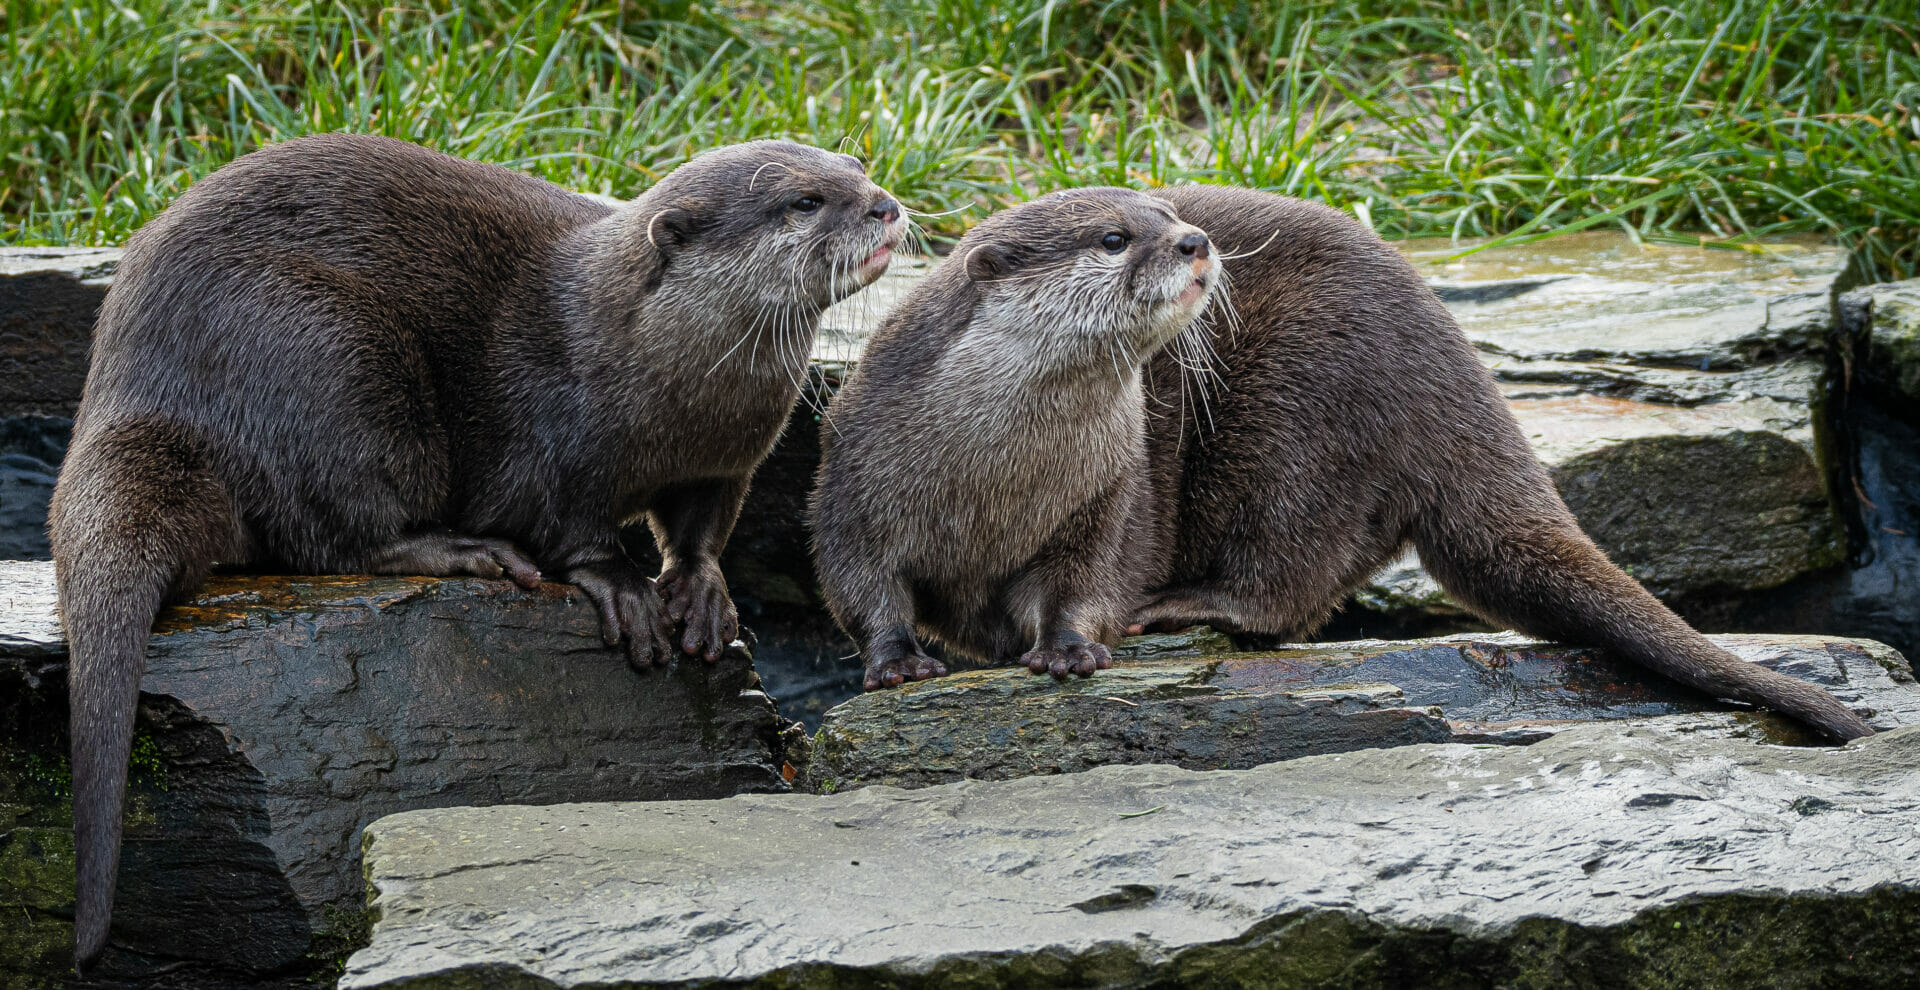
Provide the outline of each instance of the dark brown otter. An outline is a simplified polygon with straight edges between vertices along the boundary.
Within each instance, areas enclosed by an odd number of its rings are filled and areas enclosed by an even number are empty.
[[[1611,562],[1582,532],[1532,453],[1492,377],[1450,315],[1406,261],[1369,231],[1333,210],[1269,194],[1197,185],[1158,193],[1224,251],[1237,326],[1216,336],[1217,361],[1205,408],[1190,399],[1195,382],[1163,354],[1150,370],[1151,511],[1137,521],[1136,543],[1159,548],[1132,626],[1172,627],[1198,623],[1300,638],[1316,630],[1349,593],[1411,542],[1428,570],[1454,598],[1488,620],[1540,637],[1599,646],[1709,694],[1778,709],[1842,740],[1871,734],[1864,722],[1821,688],[1740,660],[1708,642]]]
[[[1158,200],[1124,189],[1080,189],[1050,195],[987,218],[891,313],[828,411],[812,515],[819,575],[829,607],[864,655],[868,689],[945,674],[946,666],[922,651],[921,635],[976,658],[998,661],[1020,657],[1036,672],[1089,674],[1112,663],[1104,642],[1116,639],[1136,595],[1125,527],[1145,477],[1143,360],[1190,325],[1208,302],[1217,269],[1204,235]]]
[[[850,157],[785,142],[754,142],[701,155],[619,210],[530,177],[381,138],[335,135],[297,140],[245,156],[199,183],[133,237],[98,317],[92,366],[51,511],[50,529],[69,648],[78,883],[77,962],[91,962],[107,941],[132,721],[147,637],[162,603],[197,587],[215,562],[294,571],[504,575],[531,586],[543,570],[577,584],[601,611],[605,639],[639,665],[667,662],[675,647],[715,660],[738,626],[718,560],[752,475],[792,410],[821,310],[879,276],[903,228],[902,210]],[[665,562],[657,586],[631,562],[615,535],[622,523],[645,516]]]

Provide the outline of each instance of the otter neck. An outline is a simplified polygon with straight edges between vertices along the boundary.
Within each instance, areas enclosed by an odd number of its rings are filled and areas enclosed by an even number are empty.
[[[946,351],[942,367],[1024,392],[1069,389],[1092,400],[1117,400],[1142,390],[1141,368],[1161,348],[1161,343],[1130,340],[1131,335],[1118,330],[1101,336],[1062,336],[1056,327],[1037,325],[1027,318],[1014,323],[999,318],[987,307],[977,310],[959,340]]]
[[[1144,397],[1142,370],[1114,341],[1110,348],[1101,342],[1082,339],[1067,342],[1046,339],[1044,329],[1026,326],[1010,330],[977,311],[964,334],[944,352],[935,371],[940,391],[967,395],[977,408],[994,410],[993,418],[1009,424],[1034,416],[1049,422],[1060,416],[1103,418],[1113,409],[1141,407]]]
[[[770,306],[758,295],[740,288],[762,280],[748,272],[674,265],[649,241],[640,210],[627,209],[612,214],[558,246],[558,265],[566,272],[574,326],[571,343],[578,368],[620,373],[635,365],[682,368],[695,379],[723,375],[732,383],[791,384],[802,381],[823,307],[801,297],[784,306]]]

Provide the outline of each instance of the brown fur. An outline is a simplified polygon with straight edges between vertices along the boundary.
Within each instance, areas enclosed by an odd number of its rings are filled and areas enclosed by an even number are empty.
[[[1115,639],[1134,596],[1125,530],[1144,473],[1142,359],[1185,328],[1205,304],[1216,270],[1203,235],[1147,196],[1120,189],[1083,189],[1054,194],[988,218],[890,315],[828,412],[813,513],[818,571],[830,609],[864,654],[868,689],[944,674],[947,668],[922,650],[923,635],[973,657],[1002,662],[1020,655],[1034,672],[1089,674],[1112,661],[1102,641]],[[1131,236],[1118,253],[1101,244],[1109,232]]]
[[[1779,709],[1843,740],[1870,734],[1868,726],[1820,688],[1742,661],[1708,642],[1617,567],[1583,534],[1530,449],[1494,382],[1445,308],[1402,258],[1370,232],[1330,209],[1248,190],[1195,186],[1164,191],[1183,219],[1207,230],[1225,256],[1238,328],[1216,337],[1218,375],[1203,405],[1193,399],[1193,382],[1165,353],[1151,364],[1151,511],[1136,521],[1136,541],[1161,548],[1134,623],[1164,627],[1198,623],[1291,636],[1310,635],[1351,591],[1412,541],[1424,565],[1451,595],[1484,618],[1537,636],[1599,646],[1710,694]]]
[[[163,600],[194,590],[215,561],[304,572],[468,573],[534,583],[541,567],[579,585],[600,609],[608,645],[624,642],[635,665],[666,661],[675,648],[715,659],[738,627],[718,561],[750,479],[792,409],[821,309],[876,277],[902,227],[899,207],[847,157],[784,142],[753,142],[700,156],[618,211],[533,178],[382,138],[330,135],[290,142],[245,156],[196,185],[132,239],[98,318],[92,367],[51,511],[50,530],[70,651],[78,891],[77,962],[85,966],[106,944],[128,750],[145,642]],[[658,586],[636,570],[615,536],[621,524],[646,517],[666,562]]]

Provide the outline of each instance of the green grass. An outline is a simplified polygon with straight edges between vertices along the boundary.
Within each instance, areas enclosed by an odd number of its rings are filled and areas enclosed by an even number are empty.
[[[950,238],[993,206],[1077,183],[1236,182],[1319,200],[1354,213],[1388,236],[1527,237],[1603,226],[1655,241],[1739,242],[1755,236],[1816,231],[1858,249],[1878,277],[1909,276],[1920,263],[1920,0],[1808,3],[1675,0],[1669,4],[1532,0],[1363,0],[1341,3],[1193,3],[1174,0],[834,0],[804,5],[670,1],[597,7],[496,0],[395,4],[196,0],[0,0],[0,242],[118,243],[198,177],[251,148],[318,130],[381,133],[517,168],[587,191],[629,196],[699,149],[762,136],[783,136],[853,151],[907,204],[930,214],[933,234]]]

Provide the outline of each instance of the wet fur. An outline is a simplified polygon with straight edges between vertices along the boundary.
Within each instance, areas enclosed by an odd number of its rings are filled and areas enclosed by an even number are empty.
[[[1147,197],[1124,190],[1086,189],[1054,194],[983,221],[887,318],[828,412],[812,514],[819,577],[830,609],[862,651],[870,689],[946,673],[944,665],[922,651],[922,637],[979,660],[1003,662],[1022,656],[1035,671],[1088,674],[1112,661],[1101,642],[1115,640],[1137,590],[1125,582],[1138,568],[1125,532],[1145,471],[1140,361],[1192,318],[1137,328],[1136,294],[1158,292],[1180,267],[1171,238],[1200,235]],[[1089,245],[1116,224],[1133,230],[1139,247],[1104,261]]]
[[[1533,455],[1500,392],[1448,312],[1406,261],[1373,234],[1333,210],[1269,194],[1219,187],[1183,187],[1158,193],[1213,238],[1226,261],[1238,323],[1216,333],[1217,373],[1202,414],[1191,399],[1196,382],[1164,352],[1149,367],[1150,510],[1135,521],[1136,542],[1160,548],[1145,578],[1151,590],[1137,618],[1160,627],[1200,623],[1302,638],[1319,628],[1351,591],[1411,542],[1428,570],[1454,598],[1491,622],[1545,638],[1601,646],[1708,694],[1774,707],[1843,740],[1871,733],[1864,723],[1822,689],[1743,661],[1711,644],[1620,570],[1584,535]]]
[[[539,568],[579,584],[600,608],[610,646],[624,640],[635,663],[665,662],[671,646],[716,657],[737,626],[717,563],[754,469],[771,447],[794,404],[822,307],[858,288],[857,259],[899,233],[899,212],[850,158],[779,141],[713,151],[679,169],[619,211],[527,176],[382,138],[330,135],[292,141],[244,157],[197,184],[131,240],[97,320],[93,362],[49,518],[63,620],[69,637],[78,886],[77,962],[84,966],[104,948],[117,863],[128,749],[146,640],[162,602],[195,590],[214,562],[299,572],[469,573],[535,583]],[[666,560],[659,596],[618,545],[619,527],[646,517]],[[814,192],[826,200],[816,216],[789,215],[790,197]],[[666,641],[673,623],[685,628],[680,644]]]

